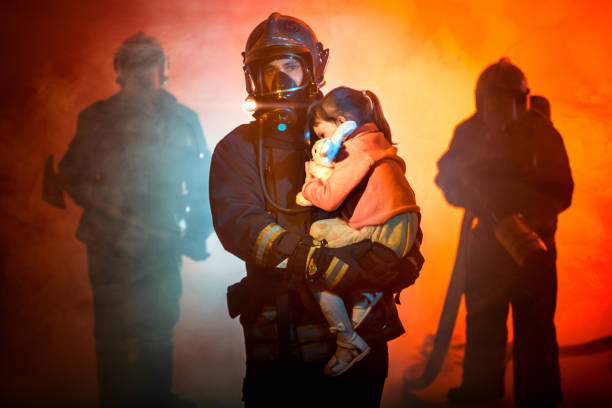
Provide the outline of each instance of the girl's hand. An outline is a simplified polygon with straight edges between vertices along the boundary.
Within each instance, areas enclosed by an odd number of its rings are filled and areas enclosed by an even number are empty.
[[[296,195],[296,203],[301,206],[312,206],[312,203],[305,198],[304,197],[301,191]]]

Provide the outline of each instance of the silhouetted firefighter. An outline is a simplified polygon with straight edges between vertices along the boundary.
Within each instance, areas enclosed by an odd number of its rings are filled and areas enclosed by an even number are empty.
[[[208,256],[204,242],[212,230],[208,203],[208,176],[210,157],[196,113],[177,102],[173,96],[164,90],[166,59],[160,44],[152,37],[140,33],[127,39],[115,54],[114,65],[122,91],[108,99],[95,103],[79,114],[77,132],[59,166],[58,183],[84,211],[76,235],[87,247],[89,270],[94,299],[96,352],[100,407],[193,407],[194,403],[179,398],[171,392],[173,357],[173,329],[178,321],[181,290],[181,253],[199,261]],[[61,207],[61,200],[47,188],[47,200]]]
[[[555,234],[558,214],[570,206],[573,186],[568,160],[562,139],[545,114],[527,110],[528,89],[523,72],[504,58],[483,70],[476,85],[476,113],[457,126],[448,150],[438,162],[439,172],[436,180],[450,204],[465,208],[459,253],[456,268],[465,268],[465,288],[467,312],[466,331],[466,345],[461,386],[450,390],[447,397],[453,402],[479,401],[502,398],[504,393],[505,351],[507,340],[507,313],[512,303],[514,331],[514,381],[516,406],[552,407],[561,397],[557,342],[553,320],[555,311],[557,286]]]

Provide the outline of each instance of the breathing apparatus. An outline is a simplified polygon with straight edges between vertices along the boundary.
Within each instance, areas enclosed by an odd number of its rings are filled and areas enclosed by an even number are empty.
[[[243,58],[246,89],[248,96],[243,106],[258,120],[258,171],[265,197],[270,205],[281,212],[293,214],[309,211],[309,209],[288,209],[276,204],[267,191],[263,174],[263,139],[264,127],[270,126],[277,132],[306,131],[298,128],[303,124],[308,107],[320,94],[319,89],[325,84],[324,75],[329,53],[317,39],[311,28],[299,19],[273,12],[269,17],[255,28],[248,38],[245,50],[242,54]]]

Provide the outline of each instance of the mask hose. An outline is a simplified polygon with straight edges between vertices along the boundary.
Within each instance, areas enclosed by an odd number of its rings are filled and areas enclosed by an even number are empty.
[[[263,160],[263,130],[265,115],[262,115],[258,120],[258,138],[257,142],[258,146],[257,156],[257,164],[260,181],[265,198],[268,203],[277,210],[284,213],[289,214],[298,214],[305,213],[310,211],[309,207],[293,209],[285,208],[277,204],[272,198],[268,192],[265,181],[264,173]]]

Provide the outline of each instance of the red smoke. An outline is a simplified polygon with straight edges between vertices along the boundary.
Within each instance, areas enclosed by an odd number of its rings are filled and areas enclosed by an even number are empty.
[[[559,255],[558,338],[561,344],[579,343],[612,334],[611,267],[608,254],[612,247],[612,188],[607,183],[612,177],[612,30],[608,20],[612,9],[610,2],[448,1],[378,2],[284,1],[117,1],[41,1],[29,6],[3,6],[3,37],[9,46],[4,50],[2,118],[2,261],[2,328],[9,362],[1,377],[11,398],[22,398],[25,392],[32,401],[74,401],[74,407],[95,403],[91,297],[86,270],[84,247],[73,237],[80,210],[70,202],[67,212],[52,208],[40,202],[40,176],[46,155],[62,156],[75,130],[77,112],[117,91],[111,61],[120,41],[142,29],[160,39],[171,59],[169,90],[199,114],[211,149],[231,129],[250,118],[240,107],[245,95],[240,54],[250,30],[273,11],[296,16],[308,22],[331,53],[325,92],[340,84],[374,91],[381,100],[423,214],[425,268],[415,286],[403,292],[400,312],[408,333],[391,344],[391,369],[384,400],[387,406],[401,405],[400,381],[427,334],[434,333],[452,268],[461,212],[449,206],[433,183],[437,159],[445,151],[455,125],[473,112],[473,90],[478,73],[487,65],[506,55],[525,72],[532,92],[550,98],[553,122],[564,138],[576,185],[572,207],[560,216],[557,238]],[[242,276],[242,266],[212,239],[213,256],[207,262],[185,264],[182,320],[177,329],[176,388],[208,405],[238,404],[244,356],[240,327],[227,316],[224,303],[225,287]],[[611,370],[601,358],[562,360],[563,384],[568,404],[594,393],[612,399],[605,386],[612,378]],[[418,394],[424,399],[440,401],[446,388],[458,380],[459,369],[451,364],[431,390]],[[461,313],[455,333],[462,342],[464,325]]]

